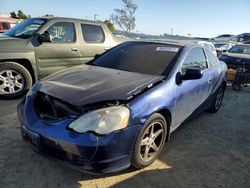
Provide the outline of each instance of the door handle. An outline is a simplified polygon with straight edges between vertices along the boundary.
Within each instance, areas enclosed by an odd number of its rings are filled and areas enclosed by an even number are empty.
[[[75,52],[79,51],[78,50],[76,47],[72,47],[71,50]]]
[[[209,84],[212,83],[212,79],[209,79],[208,82]]]

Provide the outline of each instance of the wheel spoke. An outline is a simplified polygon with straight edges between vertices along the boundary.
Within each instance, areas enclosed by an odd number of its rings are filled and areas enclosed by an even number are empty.
[[[146,161],[148,161],[148,159],[149,151],[150,147],[146,147],[146,149],[144,153],[143,159]]]
[[[14,78],[17,80],[21,79],[22,78],[21,75],[17,74]]]
[[[1,84],[0,86],[0,90],[4,90],[6,87],[6,85],[5,84]]]
[[[1,81],[5,81],[6,78],[0,75],[0,79]]]
[[[148,139],[150,138],[147,137],[145,138],[141,141],[141,146],[143,146],[147,145]]]
[[[12,93],[16,92],[15,91],[14,87],[12,86],[13,87],[9,87],[9,91]]]
[[[158,151],[158,147],[156,146],[155,142],[152,142],[151,147],[156,153]]]
[[[154,139],[156,139],[163,131],[163,129],[160,129],[154,133]]]
[[[12,72],[13,71],[7,70],[6,73],[8,77],[13,77]]]
[[[15,86],[19,88],[22,88],[23,86],[24,85],[18,82],[16,82]]]

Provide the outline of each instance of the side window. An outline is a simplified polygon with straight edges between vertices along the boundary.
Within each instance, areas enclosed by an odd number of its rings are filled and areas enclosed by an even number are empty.
[[[75,31],[74,24],[69,22],[57,22],[48,28],[47,31],[49,32],[52,42],[65,43],[70,43],[75,42],[76,36]]]
[[[210,45],[210,50],[214,52],[215,51],[216,51],[215,47],[212,45]]]
[[[211,66],[216,66],[218,62],[218,59],[210,50],[206,49],[205,50],[208,61]]]
[[[209,49],[209,44],[205,43],[203,43],[203,45],[204,47]]]
[[[103,43],[105,39],[105,37],[102,27],[97,25],[83,24],[81,24],[82,34],[85,41],[89,43]]]
[[[181,72],[183,73],[189,68],[195,68],[203,70],[207,68],[207,65],[205,55],[203,50],[201,49],[203,48],[194,48],[190,50],[185,59],[183,63],[181,68]]]

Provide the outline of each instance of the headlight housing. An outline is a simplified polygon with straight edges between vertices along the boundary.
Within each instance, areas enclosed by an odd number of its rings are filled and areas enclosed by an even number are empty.
[[[128,108],[124,106],[113,106],[115,107],[111,107],[100,109],[93,111],[87,113],[81,116],[69,125],[69,129],[70,128],[79,133],[84,133],[88,131],[93,131],[99,134],[108,134],[117,130],[123,129],[123,128],[127,127],[128,122],[130,114],[130,112]]]

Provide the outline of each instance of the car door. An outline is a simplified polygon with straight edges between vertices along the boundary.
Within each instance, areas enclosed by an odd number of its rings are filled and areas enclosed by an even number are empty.
[[[40,46],[35,47],[35,51],[38,71],[39,77],[43,77],[57,71],[70,67],[75,65],[80,64],[80,54],[78,50],[79,46],[77,42],[75,23],[71,22],[62,21],[53,22],[46,27],[45,31],[49,33],[51,38],[51,42],[43,42]]]
[[[208,61],[209,67],[210,81],[211,79],[210,83],[209,88],[210,86],[210,95],[217,87],[218,89],[218,84],[222,83],[219,81],[221,74],[221,68],[217,66],[220,65],[219,59],[212,53],[213,52],[207,49],[204,49],[205,51],[206,56]]]
[[[195,47],[195,48],[190,49],[185,58],[181,66],[180,70],[181,74],[184,74],[186,69],[191,68],[200,69],[202,72],[202,76],[200,79],[194,80],[183,80],[181,84],[177,85],[176,84],[175,96],[176,94],[175,113],[175,118],[176,116],[175,125],[178,126],[193,113],[208,97],[210,93],[211,89],[211,81],[208,64],[207,63],[203,49],[199,47]]]
[[[82,23],[80,24],[82,36],[81,41],[82,39],[82,44],[80,48],[81,59],[81,63],[85,63],[91,60],[97,55],[101,54],[110,48],[110,41],[108,35],[104,34],[106,33],[105,30],[101,25],[97,24]]]

